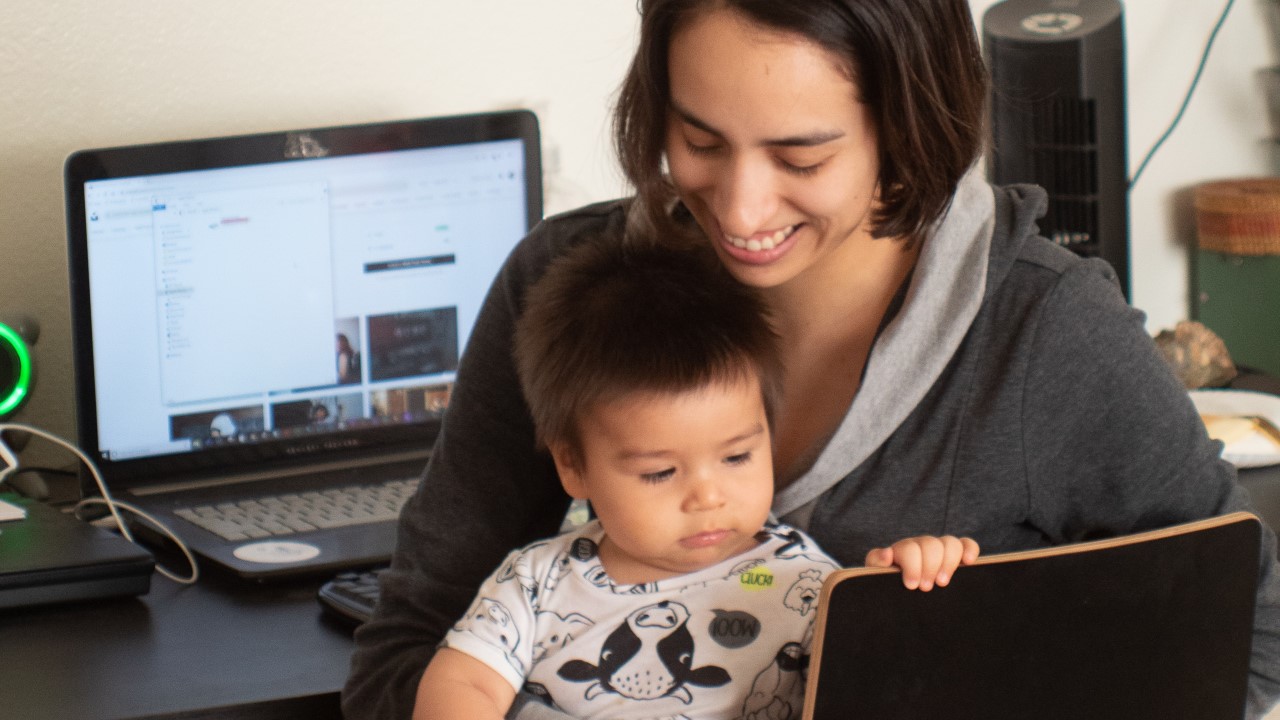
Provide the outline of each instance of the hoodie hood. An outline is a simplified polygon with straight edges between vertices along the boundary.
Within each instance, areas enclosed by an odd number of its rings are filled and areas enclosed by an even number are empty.
[[[958,185],[952,205],[923,245],[900,311],[882,330],[868,357],[862,384],[841,424],[807,472],[776,494],[773,513],[798,527],[806,527],[812,502],[866,460],[905,420],[937,380],[961,344],[988,294],[998,287],[1015,263],[1026,237],[1036,235],[1035,220],[1043,214],[1047,201],[1043,190],[1034,186],[991,187],[976,169],[969,172]]]

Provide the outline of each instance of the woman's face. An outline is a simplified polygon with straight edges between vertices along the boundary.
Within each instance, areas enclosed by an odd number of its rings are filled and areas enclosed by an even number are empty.
[[[667,119],[666,154],[670,174],[681,196],[731,272],[743,283],[762,288],[778,287],[817,267],[839,267],[858,258],[858,247],[869,240],[869,214],[877,197],[877,140],[867,109],[858,99],[858,90],[834,55],[807,39],[754,25],[728,9],[698,15],[674,33],[669,51],[671,105]]]

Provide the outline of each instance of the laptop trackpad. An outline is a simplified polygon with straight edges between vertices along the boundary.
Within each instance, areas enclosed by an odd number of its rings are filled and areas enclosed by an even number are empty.
[[[236,548],[233,553],[237,558],[249,562],[268,564],[280,564],[298,562],[309,560],[320,555],[320,550],[317,546],[307,543],[292,541],[262,541],[242,545]]]

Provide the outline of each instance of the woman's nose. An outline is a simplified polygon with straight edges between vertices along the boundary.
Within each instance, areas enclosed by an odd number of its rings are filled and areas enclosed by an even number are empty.
[[[776,214],[778,202],[771,172],[757,159],[741,159],[724,165],[722,177],[718,178],[715,206],[715,212],[722,231],[733,237],[748,239],[757,232],[775,230],[766,225]]]

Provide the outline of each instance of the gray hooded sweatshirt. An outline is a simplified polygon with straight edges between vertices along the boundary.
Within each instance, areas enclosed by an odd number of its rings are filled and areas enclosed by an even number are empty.
[[[950,209],[926,240],[898,308],[883,325],[865,366],[863,382],[846,416],[805,473],[777,493],[773,510],[783,521],[806,530],[832,556],[846,565],[861,565],[868,550],[919,534],[973,536],[987,555],[1133,533],[1251,507],[1244,491],[1144,328],[1142,314],[1125,303],[1111,268],[1101,260],[1085,260],[1040,237],[1035,223],[1047,207],[1045,192],[1034,186],[992,187],[972,173],[961,181]],[[342,696],[348,719],[410,717],[419,679],[438,641],[466,609],[479,585],[510,550],[556,532],[568,505],[548,455],[536,451],[532,423],[521,396],[511,356],[512,331],[526,291],[553,258],[578,242],[618,242],[624,226],[625,202],[593,205],[543,222],[513,251],[489,293],[461,362],[447,418],[420,487],[403,511],[397,547],[375,617],[357,631],[351,674]],[[1248,718],[1261,717],[1280,695],[1280,586],[1274,534],[1264,529],[1250,678]],[[521,695],[509,717],[557,717],[551,710]]]

